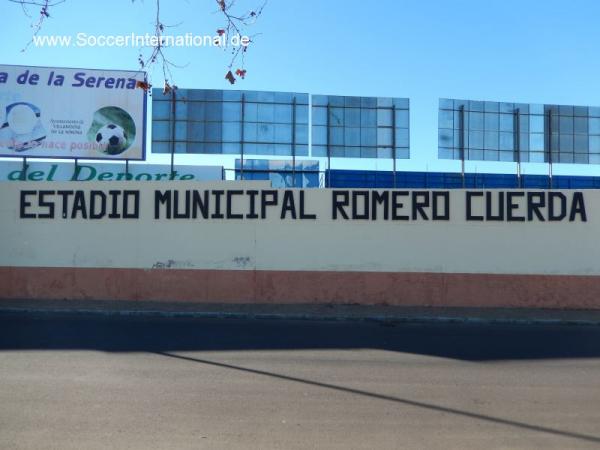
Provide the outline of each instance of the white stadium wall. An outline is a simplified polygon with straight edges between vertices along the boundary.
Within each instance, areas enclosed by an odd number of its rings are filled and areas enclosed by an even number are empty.
[[[92,299],[251,303],[348,303],[429,306],[600,308],[600,191],[496,190],[350,190],[342,189],[272,190],[262,182],[88,182],[0,182],[0,299]]]

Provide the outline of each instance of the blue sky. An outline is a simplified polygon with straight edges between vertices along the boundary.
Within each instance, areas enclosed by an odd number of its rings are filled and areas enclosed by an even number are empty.
[[[252,32],[261,33],[246,59],[247,79],[235,85],[238,89],[291,91],[325,94],[409,97],[411,102],[411,162],[400,162],[399,167],[414,170],[460,170],[457,162],[437,161],[437,109],[439,97],[583,105],[600,105],[598,83],[600,72],[600,2],[592,0],[553,1],[394,0],[368,2],[357,0],[270,0]],[[3,42],[0,48],[0,62],[10,64],[125,69],[137,68],[137,48],[30,48],[25,52],[20,51],[31,37],[30,19],[23,14],[20,6],[3,0]],[[105,0],[99,4],[78,0],[68,0],[50,10],[52,17],[46,21],[41,34],[75,35],[79,32],[91,34],[120,34],[153,32],[154,1]],[[169,49],[168,57],[185,68],[173,70],[175,81],[180,87],[229,89],[229,85],[223,78],[229,57],[216,48]],[[211,34],[223,24],[213,1],[163,0],[163,22],[179,26],[168,30],[173,34]],[[469,163],[468,171],[514,171],[514,163]],[[555,165],[554,173],[600,174],[599,166]],[[386,161],[360,161],[362,168],[388,168]],[[544,165],[527,164],[524,168],[526,173],[546,173]],[[238,0],[239,10],[250,8],[261,1]],[[153,74],[154,84],[161,84],[160,72]]]

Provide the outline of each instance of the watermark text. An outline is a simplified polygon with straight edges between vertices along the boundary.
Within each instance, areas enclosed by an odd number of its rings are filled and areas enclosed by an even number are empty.
[[[150,33],[142,34],[131,33],[124,35],[96,35],[80,32],[75,35],[36,35],[32,37],[34,47],[77,47],[81,48],[90,47],[205,47],[247,47],[251,41],[250,37],[237,34],[230,36],[225,34],[201,35],[190,33],[175,35],[164,35],[158,36]]]

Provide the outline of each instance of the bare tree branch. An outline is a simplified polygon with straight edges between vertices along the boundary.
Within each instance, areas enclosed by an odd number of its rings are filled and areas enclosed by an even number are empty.
[[[245,29],[254,24],[261,15],[266,5],[266,0],[257,8],[241,14],[234,13],[233,10],[236,4],[236,0],[215,0],[218,7],[217,13],[222,14],[225,21],[224,26],[216,31],[221,40],[223,50],[232,52],[225,78],[233,85],[238,77],[244,79],[247,71],[244,67],[246,53],[250,45],[259,34],[250,35],[244,45],[231,46],[230,38],[235,35],[239,37],[245,36]],[[154,34],[156,45],[153,45],[150,53],[146,58],[141,52],[138,56],[138,63],[142,69],[149,69],[156,65],[160,65],[164,79],[164,90],[166,94],[176,87],[173,82],[172,68],[184,68],[185,66],[177,65],[168,59],[165,54],[164,30],[178,25],[166,25],[161,18],[161,0],[156,0],[155,5],[156,11],[154,25]],[[33,30],[31,39],[21,51],[27,50],[41,30],[46,19],[50,18],[50,9],[65,2],[67,0],[7,0],[8,2],[19,4],[27,17],[32,18],[28,7],[40,7],[38,19],[31,26]],[[145,90],[149,89],[151,85],[146,82],[139,86]],[[233,73],[234,64],[239,61],[239,65]]]
[[[37,1],[33,0],[32,1],[22,0],[8,0],[9,2],[16,3],[23,5],[31,5],[48,8],[57,5],[61,3],[64,3],[65,0],[57,0],[53,2],[41,0]]]
[[[220,35],[224,35],[226,44],[224,49],[228,49],[229,42],[228,37],[233,34],[240,36],[244,35],[245,28],[255,23],[262,14],[263,10],[267,4],[266,0],[256,9],[248,11],[241,15],[234,15],[231,9],[235,6],[236,0],[216,0],[219,9],[218,12],[222,13],[226,21],[226,27],[217,31]],[[237,76],[244,79],[247,72],[245,68],[245,56],[250,44],[254,43],[254,38],[260,34],[253,34],[249,39],[248,45],[234,47],[231,52],[232,56],[228,67],[228,71],[225,77],[232,85],[237,80],[232,71],[234,65],[241,55],[241,65],[234,71]]]
[[[50,17],[49,8],[50,8],[65,2],[67,0],[56,0],[52,1],[48,0],[7,0],[10,2],[20,4],[25,15],[30,18],[32,18],[27,9],[28,6],[33,6],[40,7],[39,18],[38,16],[37,22],[30,24],[33,30],[32,37],[21,51],[22,53],[30,46],[33,41],[34,37],[38,35],[45,20]]]

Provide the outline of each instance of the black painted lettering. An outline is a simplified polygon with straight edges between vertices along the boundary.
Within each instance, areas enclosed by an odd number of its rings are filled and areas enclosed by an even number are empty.
[[[349,206],[350,200],[350,196],[349,191],[332,191],[333,201],[332,208],[333,206],[332,215],[333,220],[338,220],[338,211],[343,219],[348,220],[349,216],[344,208]]]
[[[399,200],[403,197],[407,197],[409,195],[408,191],[392,191],[392,206],[391,204],[392,211],[392,221],[403,220],[409,220],[409,216],[405,215],[399,214],[399,210],[402,210],[404,207],[404,203]]]
[[[156,190],[155,193],[155,203],[154,201],[155,211],[154,218],[159,220],[160,216],[160,205],[165,204],[166,206],[166,213],[165,217],[168,219],[171,219],[171,190],[167,190],[163,192]]]
[[[192,207],[192,216],[195,220],[198,216],[198,210],[204,219],[208,219],[209,213],[209,191],[206,190],[202,191],[202,197],[198,190],[194,190],[193,194]]]
[[[351,208],[353,220],[369,220],[369,191],[353,191],[352,194],[352,208]],[[362,203],[362,211],[359,215],[360,204]],[[362,201],[363,202],[359,201],[362,196]]]
[[[20,218],[35,218],[38,216],[35,214],[26,212],[26,209],[31,206],[31,202],[27,200],[27,196],[35,195],[38,191],[30,190],[24,190],[20,192]]]
[[[495,216],[493,213],[493,194],[490,190],[485,193],[486,197],[485,205],[486,209],[486,221],[504,221],[504,215],[505,193],[501,191],[497,191],[497,213]]]
[[[57,194],[61,196],[62,200],[62,218],[66,219],[68,215],[68,199],[72,194],[73,196],[73,191],[71,190],[59,190],[61,191],[57,191]]]
[[[226,196],[226,215],[227,219],[243,219],[243,214],[237,213],[233,213],[232,211],[233,197],[236,196],[243,195],[243,190],[228,190]]]
[[[121,218],[121,216],[118,211],[118,198],[121,196],[122,192],[118,190],[111,190],[110,189],[109,194],[111,197],[111,206],[112,204],[111,212],[108,216],[109,218],[114,219]]]
[[[540,208],[545,208],[546,204],[544,192],[527,192],[527,220],[532,222],[534,215],[540,221],[545,221],[544,215],[540,210]]]
[[[300,194],[300,219],[303,220],[316,220],[316,214],[310,214],[305,212],[305,191],[301,189]]]
[[[139,219],[140,201],[140,195],[139,191],[135,190],[124,190],[123,193],[123,212],[122,217],[125,219]],[[133,201],[133,211],[130,211],[131,204],[130,199],[134,200]]]
[[[261,218],[266,220],[267,214],[267,207],[277,205],[278,201],[278,191],[274,190],[262,190],[261,193]]]
[[[224,194],[224,190],[214,190],[213,189],[212,194],[214,198],[214,211],[212,215],[211,214],[211,218],[216,219],[223,219],[224,217],[223,213],[221,211],[221,198]]]
[[[292,214],[292,219],[296,219],[296,204],[294,201],[294,192],[288,189],[283,192],[283,204],[281,207],[281,219],[284,219],[288,212]]]
[[[190,212],[191,194],[189,190],[185,190],[185,202],[183,212],[179,211],[181,210],[180,205],[179,190],[174,190],[173,195],[173,219],[190,219]]]
[[[373,220],[377,220],[378,205],[383,205],[383,219],[388,221],[389,217],[389,191],[384,191],[380,194],[379,191],[372,191],[372,198],[371,207],[372,205],[371,218]]]
[[[86,204],[84,191],[80,190],[76,190],[74,194],[74,200],[72,209],[71,214],[71,219],[77,218],[77,214],[80,213],[83,219],[88,219]]]
[[[566,199],[565,195],[560,192],[548,192],[548,221],[561,221],[565,218],[567,213],[566,208]],[[556,204],[556,200],[558,200],[558,210]]]
[[[256,198],[259,193],[259,191],[253,190],[247,190],[246,193],[249,197],[250,204],[249,213],[245,215],[247,219],[258,219],[258,215],[256,211]]]
[[[296,219],[297,218],[294,198],[293,191],[289,190],[285,190],[283,200],[280,219],[285,219],[288,212],[291,213],[292,219]]]
[[[417,220],[417,216],[420,215],[423,220],[429,220],[429,219],[424,209],[430,206],[429,191],[414,191],[412,198],[412,220]]]
[[[574,192],[573,197],[571,205],[571,209],[569,217],[569,221],[575,221],[576,214],[579,215],[582,222],[587,222],[587,217],[584,200],[583,193],[581,192]]]
[[[47,213],[39,213],[37,217],[40,218],[54,218],[55,212],[55,207],[54,202],[46,201],[45,196],[50,195],[54,195],[55,191],[46,190],[42,190],[37,194],[39,195],[38,200],[38,205],[42,208],[47,208]]]
[[[471,191],[466,191],[466,221],[482,221],[484,220],[483,216],[473,214],[473,206],[472,202],[474,197],[482,197],[484,196],[483,192]]]
[[[525,221],[525,216],[518,216],[514,213],[519,209],[519,203],[516,202],[516,198],[524,197],[524,192],[514,191],[510,191],[506,193],[507,203],[507,221],[517,221],[521,222]]]
[[[447,191],[436,191],[432,193],[432,218],[434,221],[439,220],[448,221],[450,218],[450,193]],[[443,210],[442,208],[439,204],[443,204]]]
[[[105,216],[106,212],[106,202],[107,198],[103,191],[93,190],[90,193],[90,208],[89,215],[90,219],[100,219]],[[99,211],[97,210],[98,202],[100,206]]]

